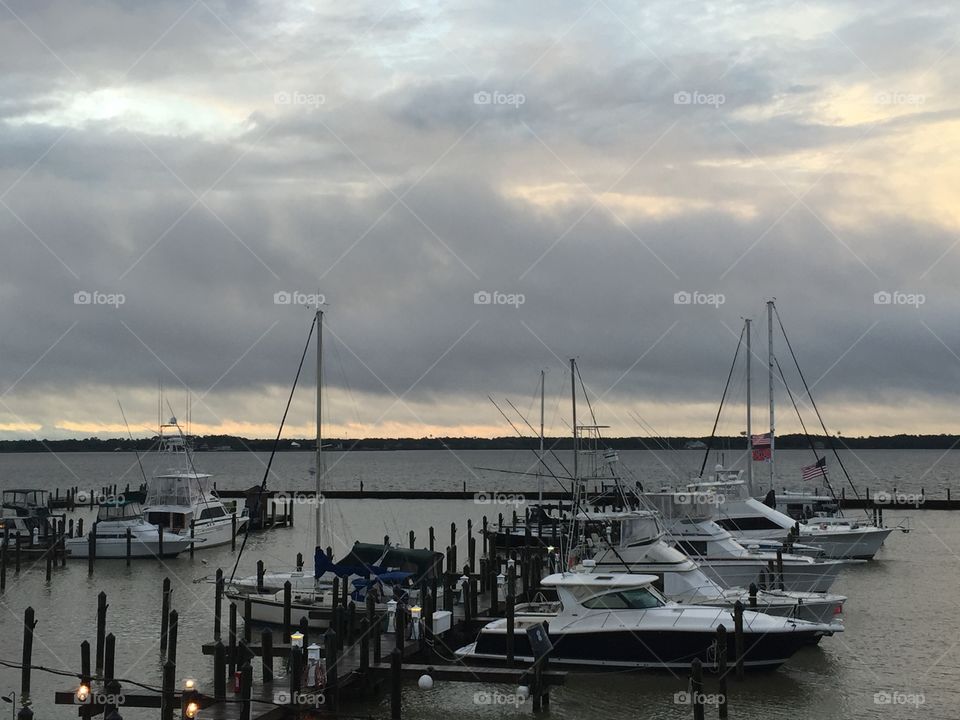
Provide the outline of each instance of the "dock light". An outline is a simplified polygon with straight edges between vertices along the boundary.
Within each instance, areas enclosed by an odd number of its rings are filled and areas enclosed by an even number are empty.
[[[506,577],[502,572],[497,575],[496,581],[497,585],[498,599],[501,601],[505,600],[505,587]]]
[[[307,649],[307,662],[305,672],[305,688],[316,689],[323,681],[319,678],[322,674],[321,661],[321,647],[316,643],[312,643]]]
[[[429,674],[425,674],[420,676],[418,680],[418,687],[422,690],[429,690],[433,688],[434,680]]]
[[[77,689],[75,693],[75,697],[77,702],[81,704],[86,704],[90,697],[90,687],[85,683],[81,683]]]
[[[411,627],[411,639],[418,640],[421,638],[421,633],[420,629],[422,610],[421,606],[413,606],[411,609],[411,616],[412,620]]]
[[[464,575],[459,578],[460,602],[462,603],[466,603],[468,588],[469,580],[468,576]]]
[[[291,646],[295,648],[303,648],[304,636],[302,632],[296,631],[291,634],[290,639]]]
[[[518,699],[522,702],[526,701],[530,694],[530,690],[529,686],[522,685],[517,687],[517,695]]]
[[[183,681],[182,706],[182,717],[188,720],[192,720],[198,716],[200,709],[199,699],[195,680],[188,678]]]
[[[388,615],[387,616],[387,632],[395,632],[396,628],[395,621],[398,604],[396,600],[391,600],[387,604]]]

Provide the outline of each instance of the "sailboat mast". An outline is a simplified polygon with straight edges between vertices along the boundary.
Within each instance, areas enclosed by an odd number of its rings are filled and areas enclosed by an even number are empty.
[[[772,491],[774,484],[775,438],[774,358],[773,343],[773,315],[774,301],[770,299],[767,303],[768,335],[768,350],[769,416],[770,449],[769,470],[770,488]]]
[[[571,380],[572,414],[573,448],[573,477],[575,483],[579,482],[578,461],[578,450],[577,412],[576,395],[576,382],[575,359],[570,358]]]
[[[747,451],[747,475],[748,491],[751,497],[754,495],[753,472],[752,439],[752,416],[751,377],[752,354],[751,347],[751,319],[745,319],[746,351],[746,404],[747,408],[746,423]]]
[[[541,369],[541,378],[540,388],[541,392],[540,403],[540,422],[539,447],[537,476],[538,482],[538,504],[542,508],[543,500],[543,487],[544,481],[542,473],[542,469],[544,450],[544,410],[545,406],[544,402],[545,388],[545,371]]]
[[[323,312],[317,308],[315,319],[317,336],[316,387],[316,444],[315,461],[316,465],[315,478],[315,517],[316,533],[315,540],[317,548],[322,546],[322,535],[321,518],[323,471],[322,466],[322,340]]]

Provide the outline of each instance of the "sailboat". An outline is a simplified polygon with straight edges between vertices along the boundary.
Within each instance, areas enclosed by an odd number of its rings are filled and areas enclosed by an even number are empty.
[[[769,414],[769,435],[763,439],[763,448],[756,444],[752,429],[751,372],[751,319],[745,319],[743,334],[746,340],[746,406],[747,478],[745,482],[741,479],[741,471],[718,467],[715,479],[701,479],[686,486],[688,491],[713,493],[718,502],[719,517],[716,523],[738,539],[785,540],[792,529],[796,540],[821,548],[827,557],[838,559],[872,559],[894,528],[875,527],[871,522],[844,518],[818,519],[798,521],[755,497],[754,466],[755,457],[768,461],[770,486],[768,494],[773,491],[775,448],[775,415],[774,410],[773,371],[776,361],[773,352],[773,319],[775,311],[774,301],[767,301],[768,327]],[[818,466],[822,462],[814,447]]]

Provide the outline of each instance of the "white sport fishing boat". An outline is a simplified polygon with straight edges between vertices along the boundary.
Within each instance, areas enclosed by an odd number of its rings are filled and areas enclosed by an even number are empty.
[[[530,663],[535,658],[525,631],[546,621],[553,647],[549,662],[577,666],[640,669],[688,668],[695,657],[712,669],[716,664],[716,630],[722,624],[728,631],[727,657],[736,657],[732,613],[725,609],[669,602],[655,587],[658,577],[641,574],[600,574],[564,573],[547,576],[540,584],[557,592],[558,601],[521,604],[515,608],[514,652],[517,661]],[[743,616],[745,657],[744,666],[751,669],[774,669],[785,662],[800,649],[833,630],[829,626],[747,610]],[[507,619],[498,619],[484,626],[475,642],[457,650],[458,657],[471,660],[502,661],[506,658]]]
[[[849,561],[825,559],[781,551],[779,564],[776,550],[766,550],[751,542],[749,546],[742,545],[726,530],[717,524],[718,514],[717,505],[710,501],[717,496],[703,493],[663,492],[642,494],[643,499],[661,513],[665,525],[667,542],[697,562],[705,574],[725,587],[749,587],[750,583],[762,588],[780,587],[774,578],[781,582],[784,590],[817,593],[828,592],[840,571]],[[782,563],[782,579],[779,571]]]
[[[722,586],[685,554],[666,544],[658,513],[646,510],[581,513],[578,518],[578,544],[572,552],[575,571],[595,573],[639,573],[653,577],[655,587],[671,600],[678,603],[704,605],[732,609],[736,601],[768,614],[797,618],[830,625],[833,633],[842,631],[842,610],[847,597],[835,594],[759,589],[754,597],[742,586]]]
[[[797,521],[749,495],[746,484],[740,479],[740,470],[717,470],[718,480],[692,483],[687,488],[691,492],[713,493],[718,500],[718,516],[716,523],[740,541],[748,544],[753,539],[785,541],[791,529],[799,529],[799,541],[821,548],[828,558],[872,560],[894,528],[875,527],[869,522],[848,518],[813,518],[803,522]]]
[[[101,502],[98,510],[97,519],[90,532],[95,533],[95,548],[96,558],[122,559],[127,557],[127,531],[130,530],[130,558],[173,558],[189,548],[192,541],[188,538],[146,522],[139,503],[118,498],[111,498]],[[66,547],[72,557],[85,558],[89,556],[89,536],[66,539]]]
[[[56,532],[56,522],[63,519],[64,515],[51,513],[49,509],[49,494],[46,490],[34,489],[11,489],[2,491],[2,500],[0,500],[0,538],[5,537],[10,544],[16,543],[18,536],[22,545],[29,545],[35,535],[39,539],[44,539]]]
[[[210,474],[197,472],[189,446],[174,417],[160,427],[159,464],[172,461],[173,466],[159,472],[148,481],[143,511],[148,522],[186,538],[201,540],[196,549],[212,547],[231,542],[234,530],[238,533],[242,531],[248,520],[246,509],[238,512],[235,506],[228,508],[217,495],[212,486]]]

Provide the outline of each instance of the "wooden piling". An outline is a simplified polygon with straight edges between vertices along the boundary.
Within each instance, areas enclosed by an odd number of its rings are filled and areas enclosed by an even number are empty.
[[[402,654],[399,648],[395,648],[391,654],[391,720],[401,720],[401,713],[402,709],[401,702],[401,690]]]
[[[226,699],[226,649],[221,640],[217,637],[214,650],[214,698],[220,700]]]
[[[94,565],[96,557],[96,533],[97,523],[94,522],[88,536],[88,576],[92,576],[94,571]]]
[[[244,642],[249,645],[252,641],[252,599],[248,596],[244,598],[244,629],[243,634]]]
[[[272,683],[274,678],[273,659],[273,637],[272,630],[265,628],[261,632],[261,651],[262,673],[262,679],[265,684]]]
[[[116,638],[112,632],[105,637],[104,680],[104,689],[108,696],[115,696],[119,694],[120,690],[120,684],[116,681],[115,666]],[[109,718],[112,712],[117,709],[116,703],[107,703],[104,709],[104,717]]]
[[[189,556],[191,559],[194,557],[195,547],[195,520],[191,518],[190,525],[190,539],[191,541],[189,549]]]
[[[241,672],[241,720],[251,720],[252,699],[252,668],[249,660],[244,663]]]
[[[782,554],[782,550],[778,549],[776,552],[777,580],[779,588],[782,592],[785,588],[784,577],[784,567]]]
[[[367,673],[369,668],[370,656],[370,641],[369,637],[370,625],[369,620],[364,616],[360,622],[360,648],[359,671],[362,673]]]
[[[178,630],[178,612],[175,610],[171,610],[170,615],[168,629],[168,636],[169,634],[167,653],[167,659],[175,664],[177,660]]]
[[[228,676],[232,678],[236,672],[237,664],[237,608],[235,603],[231,601],[228,611],[229,612],[227,658],[228,666]]]
[[[325,698],[326,709],[334,713],[338,707],[339,670],[340,650],[342,646],[342,639],[338,638],[337,632],[330,626],[324,636],[324,646],[326,677]]]
[[[97,614],[95,667],[98,675],[102,673],[104,666],[104,656],[106,625],[106,618],[108,605],[106,593],[102,591],[98,594],[98,599]]]
[[[290,643],[290,636],[292,632],[291,621],[292,586],[289,580],[284,582],[283,593],[283,643]]]
[[[162,683],[161,710],[161,720],[174,720],[175,705],[176,701],[175,692],[175,683],[176,665],[168,659],[164,664],[163,668]]]
[[[231,514],[231,550],[232,552],[236,550],[237,522],[236,512]]]
[[[434,527],[430,525],[429,530],[429,550],[434,553],[435,545],[435,534]]]
[[[757,597],[758,589],[756,584],[751,583],[748,590],[749,596],[749,605],[752,610],[757,608]]]
[[[126,530],[125,546],[126,550],[125,555],[126,562],[126,566],[129,567],[131,562],[132,548],[132,529],[128,527]]]
[[[694,720],[705,720],[702,669],[702,661],[698,658],[694,658],[691,664],[691,699],[693,707],[693,714]]]
[[[2,540],[3,544],[0,550],[0,593],[5,593],[7,568],[7,548],[9,540],[9,535],[7,530],[5,530]]]
[[[256,574],[257,590],[260,594],[264,592],[264,581],[265,569],[263,560],[258,560],[256,567]]]
[[[160,639],[160,649],[161,657],[166,658],[168,635],[168,628],[171,597],[171,582],[169,578],[164,578],[162,586],[162,603],[161,616]]]
[[[32,607],[27,607],[24,612],[23,629],[23,638],[21,664],[21,701],[25,705],[29,702],[31,689],[32,652],[35,626],[36,628],[35,612]]]

